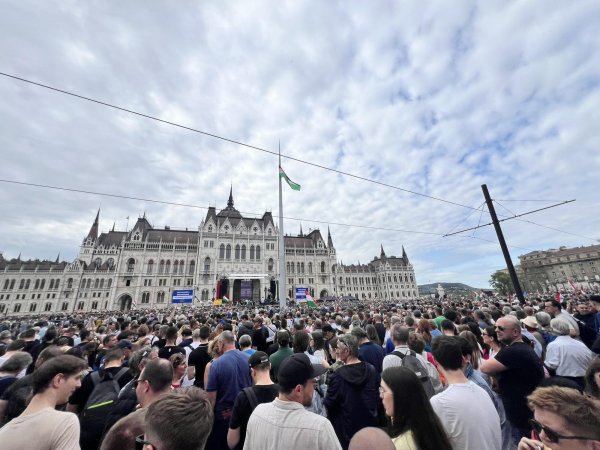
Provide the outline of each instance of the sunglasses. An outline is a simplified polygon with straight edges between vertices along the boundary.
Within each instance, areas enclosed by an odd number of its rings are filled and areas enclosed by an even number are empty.
[[[534,432],[539,436],[542,431],[543,431],[550,442],[555,443],[559,443],[559,439],[582,440],[594,440],[593,438],[577,436],[566,436],[558,434],[557,432],[549,428],[544,426],[540,423],[534,419],[530,419],[529,422]]]
[[[495,326],[495,329],[501,331],[505,331],[506,328],[501,326]]]
[[[145,445],[152,445],[151,443],[145,440],[145,435],[143,434],[141,435],[136,436],[135,441],[135,449],[138,450],[143,450]]]

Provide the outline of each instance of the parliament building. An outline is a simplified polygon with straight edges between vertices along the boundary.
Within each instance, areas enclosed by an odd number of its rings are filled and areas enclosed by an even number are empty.
[[[266,212],[259,218],[243,217],[235,206],[231,191],[227,206],[219,212],[213,207],[208,208],[206,216],[195,231],[153,227],[144,214],[129,231],[99,232],[99,211],[87,235],[83,240],[77,258],[71,262],[11,259],[7,261],[0,252],[0,315],[38,315],[46,313],[62,313],[166,307],[172,303],[174,291],[193,290],[193,304],[205,304],[214,299],[228,299],[234,303],[249,300],[257,303],[277,298],[278,262],[278,229],[270,212]],[[337,262],[336,252],[329,229],[326,240],[317,228],[304,235],[301,229],[297,236],[284,235],[287,297],[294,299],[296,288],[304,288],[316,299],[330,299],[341,296],[357,298],[365,301],[378,299],[404,301],[417,299],[418,291],[414,270],[403,248],[401,257],[386,256],[384,250],[368,264],[344,265]]]

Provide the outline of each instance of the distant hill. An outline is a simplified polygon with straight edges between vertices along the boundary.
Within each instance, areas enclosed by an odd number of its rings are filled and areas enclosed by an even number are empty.
[[[438,284],[442,286],[448,294],[452,293],[460,295],[463,295],[463,293],[471,293],[474,291],[478,292],[481,290],[478,288],[474,288],[465,284],[461,283],[447,283],[441,282],[441,283],[434,283],[430,284],[418,285],[419,293],[421,295],[433,294],[437,293],[437,288]]]

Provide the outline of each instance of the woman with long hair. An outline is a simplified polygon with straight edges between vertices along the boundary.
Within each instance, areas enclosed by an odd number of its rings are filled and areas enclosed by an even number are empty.
[[[377,332],[377,330],[373,324],[367,324],[365,330],[367,334],[368,339],[375,344],[379,345],[383,345],[380,341],[379,336]]]
[[[426,395],[422,384],[413,371],[404,367],[391,367],[383,371],[380,391],[381,397],[386,414],[389,418],[388,432],[397,450],[426,450],[430,449],[443,450],[452,450],[451,444],[445,432]]]
[[[471,345],[473,349],[471,361],[472,365],[475,370],[479,370],[480,365],[483,360],[482,355],[482,350],[475,335],[470,331],[462,331],[458,336],[464,337]]]
[[[429,320],[425,319],[420,319],[417,325],[417,330],[422,337],[425,342],[425,351],[431,352],[431,341],[432,343],[431,326]]]
[[[501,345],[496,334],[495,327],[492,325],[487,327],[483,330],[482,334],[484,342],[487,347],[488,351],[487,358],[488,359],[494,358],[496,354],[500,351]]]

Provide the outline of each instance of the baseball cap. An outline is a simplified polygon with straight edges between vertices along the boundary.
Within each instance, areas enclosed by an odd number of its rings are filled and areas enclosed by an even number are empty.
[[[123,339],[118,342],[118,348],[123,349],[127,348],[128,349],[132,349],[132,344],[129,340],[125,339]]]
[[[261,364],[270,362],[269,361],[269,357],[268,356],[265,352],[259,351],[257,351],[251,355],[248,361],[249,364],[251,368],[253,368]]]
[[[287,357],[281,364],[278,373],[278,384],[285,389],[292,389],[299,384],[303,384],[310,379],[315,378],[323,374],[327,370],[320,364],[312,364],[306,354],[302,353],[297,353]]]

